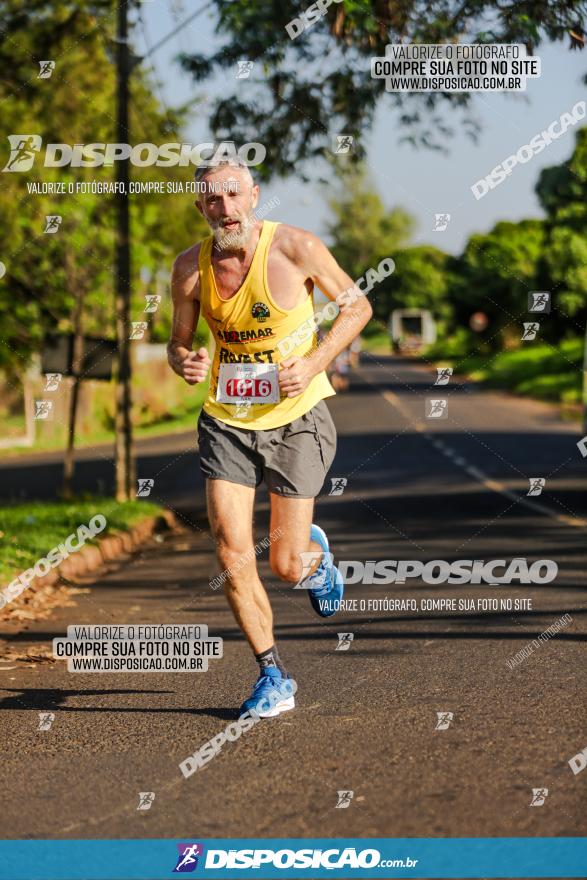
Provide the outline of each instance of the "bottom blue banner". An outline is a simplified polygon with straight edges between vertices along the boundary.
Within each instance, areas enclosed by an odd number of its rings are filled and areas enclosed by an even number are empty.
[[[443,839],[439,838],[309,839],[290,839],[74,840],[0,840],[0,880],[160,880],[183,874],[199,878],[301,878],[386,878],[572,878],[587,876],[587,838],[529,838]]]

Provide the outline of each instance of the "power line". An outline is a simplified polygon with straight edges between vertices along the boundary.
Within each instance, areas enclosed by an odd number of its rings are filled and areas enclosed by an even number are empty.
[[[145,57],[148,57],[159,49],[163,45],[182,30],[182,29],[210,7],[213,5],[213,0],[211,0],[186,19],[167,35],[152,47]]]
[[[152,62],[152,68],[155,74],[155,85],[159,95],[159,98],[166,116],[168,124],[170,120],[170,112],[168,107],[166,101],[161,82],[159,81],[157,68],[155,62]],[[144,58],[148,57],[151,53],[151,44],[146,21],[143,14],[142,5],[139,8],[139,18],[143,32],[143,36],[147,52]]]
[[[175,25],[180,24],[182,16],[185,15],[184,0],[167,0],[167,5],[171,19]],[[177,34],[177,44],[180,52],[184,53],[188,51],[186,47],[186,40],[187,34],[182,31]]]

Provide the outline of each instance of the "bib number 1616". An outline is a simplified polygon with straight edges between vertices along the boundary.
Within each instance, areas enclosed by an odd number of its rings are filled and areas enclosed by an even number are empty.
[[[250,377],[244,378],[231,378],[226,383],[226,388],[227,394],[231,397],[268,397],[271,393],[271,382],[267,379],[258,379]]]

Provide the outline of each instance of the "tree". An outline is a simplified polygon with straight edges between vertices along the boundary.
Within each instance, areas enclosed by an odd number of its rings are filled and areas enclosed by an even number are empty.
[[[484,336],[495,349],[505,345],[514,345],[520,342],[523,321],[528,319],[528,291],[545,289],[542,258],[546,237],[545,222],[538,220],[525,220],[518,223],[500,222],[486,235],[472,235],[461,258],[455,266],[459,277],[451,292],[455,302],[458,325],[468,326],[470,317],[475,311],[483,311],[489,318],[489,324]]]
[[[334,256],[347,273],[355,280],[363,276],[369,268],[376,269],[381,260],[386,257],[395,258],[396,251],[407,244],[415,228],[415,220],[408,212],[398,207],[387,209],[372,184],[364,167],[343,164],[339,172],[340,181],[337,189],[327,202],[333,214],[327,225],[327,232],[331,240],[330,246]],[[369,297],[376,317],[385,320],[389,310],[389,295],[392,274],[376,285]]]
[[[471,96],[465,93],[386,93],[381,81],[369,76],[369,59],[384,55],[386,43],[440,43],[445,42],[522,43],[531,54],[545,40],[565,40],[572,29],[582,34],[587,4],[571,0],[506,0],[498,4],[489,0],[445,0],[427,5],[411,0],[345,0],[330,4],[325,13],[299,36],[291,40],[285,26],[311,5],[304,0],[214,0],[218,14],[217,32],[226,38],[218,51],[181,57],[183,65],[200,81],[219,73],[237,69],[237,61],[244,58],[256,63],[249,79],[235,79],[235,89],[214,102],[210,128],[221,139],[262,142],[270,148],[261,171],[266,177],[294,172],[305,179],[304,165],[328,153],[331,132],[353,134],[357,146],[356,159],[363,159],[365,138],[371,127],[379,100],[397,111],[402,134],[414,144],[440,150],[453,129],[447,124],[447,108],[461,110],[455,121],[473,137],[479,128],[468,112]]]
[[[333,216],[326,227],[331,240],[331,249],[337,260],[355,280],[364,275],[367,269],[376,268],[383,257],[392,257],[395,263],[395,271],[375,286],[369,296],[374,312],[374,323],[386,326],[393,308],[419,308],[431,310],[436,320],[445,323],[451,318],[453,310],[448,295],[452,280],[453,259],[435,247],[425,246],[406,247],[415,232],[415,218],[401,207],[386,208],[363,165],[354,166],[346,163],[340,168],[338,189],[328,202]]]
[[[0,360],[11,382],[20,379],[33,353],[41,349],[45,335],[56,332],[75,333],[74,378],[69,420],[68,447],[65,465],[65,491],[71,492],[76,407],[83,375],[79,375],[83,335],[115,336],[116,309],[114,293],[114,197],[76,191],[77,183],[114,180],[113,169],[81,167],[43,168],[39,157],[29,172],[3,174],[0,198],[0,231],[10,246],[2,251],[7,272],[0,286],[0,317],[3,321]],[[160,107],[153,95],[153,87],[143,67],[135,66],[130,87],[130,117],[126,137],[115,132],[115,70],[112,62],[114,2],[22,2],[0,2],[4,38],[0,48],[0,62],[6,72],[0,84],[5,131],[36,133],[44,143],[111,143],[126,139],[128,143],[165,143],[181,126],[183,115]],[[144,321],[145,298],[140,276],[141,267],[160,269],[162,263],[169,267],[175,252],[185,249],[205,226],[193,207],[193,196],[154,193],[131,198],[132,245],[139,260],[132,266],[130,320]],[[130,437],[130,397],[124,394],[117,410],[117,465],[120,460],[121,439]],[[192,176],[189,168],[167,170],[154,167],[139,170],[141,179],[188,180]],[[28,184],[44,186],[50,183],[65,184],[67,193],[31,194]],[[45,235],[46,217],[57,214],[63,219],[56,233]],[[39,77],[39,61],[54,60],[55,66],[49,79]],[[130,469],[117,468],[117,476],[124,475],[124,495],[128,494]],[[119,379],[127,362],[119,345]],[[118,336],[128,340],[126,325]]]
[[[0,345],[0,365],[13,377],[21,376],[33,353],[40,351],[45,334],[72,331],[74,307],[69,278],[75,277],[74,285],[83,285],[83,324],[85,334],[114,337],[114,298],[112,281],[114,252],[112,196],[86,194],[31,194],[26,186],[33,183],[103,181],[114,179],[111,168],[43,168],[37,160],[30,172],[1,174],[0,228],[6,274],[0,282],[0,319],[3,329]],[[115,72],[108,54],[111,45],[108,34],[113,34],[113,1],[98,3],[0,2],[5,37],[0,46],[0,62],[3,72],[0,84],[4,131],[38,133],[45,143],[106,143],[114,141]],[[193,196],[182,194],[152,194],[131,197],[133,265],[132,302],[133,320],[144,320],[144,291],[139,276],[142,265],[154,271],[170,267],[173,257],[207,230],[193,204]],[[172,132],[178,133],[184,118],[160,107],[147,73],[139,66],[132,72],[129,142],[167,142]],[[190,180],[193,168],[140,168],[140,180]],[[51,79],[38,79],[39,60],[57,59]],[[62,215],[62,224],[56,234],[44,234],[45,216]],[[66,268],[65,252],[71,257]]]
[[[553,289],[553,307],[562,317],[567,319],[567,326],[573,333],[582,332],[587,314],[587,129],[582,129],[577,133],[575,149],[570,159],[559,166],[543,169],[535,190],[547,214],[547,245],[544,251],[544,257],[552,283],[547,289]]]
[[[404,249],[398,252],[395,257],[396,269],[390,280],[388,296],[382,301],[378,300],[378,316],[386,322],[393,308],[414,308],[430,310],[435,320],[442,329],[453,316],[453,308],[448,294],[451,286],[451,268],[453,261],[449,255],[432,246],[423,245]]]

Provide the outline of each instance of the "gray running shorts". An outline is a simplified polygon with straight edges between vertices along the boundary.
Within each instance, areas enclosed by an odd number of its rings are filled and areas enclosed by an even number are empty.
[[[219,479],[256,488],[264,479],[271,493],[289,497],[312,498],[319,494],[336,452],[336,429],[325,401],[321,400],[305,414],[287,425],[269,430],[255,430],[236,428],[210,416],[202,410],[198,422],[198,434],[201,471],[206,479]]]

